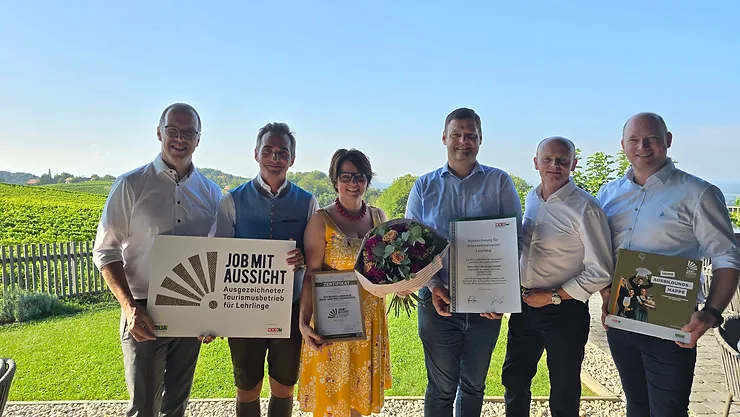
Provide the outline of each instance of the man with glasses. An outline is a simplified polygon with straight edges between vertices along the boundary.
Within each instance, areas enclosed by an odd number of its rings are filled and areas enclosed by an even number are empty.
[[[418,332],[423,344],[428,381],[424,404],[424,417],[452,416],[456,397],[456,417],[480,416],[483,400],[486,376],[500,329],[502,315],[493,313],[475,314],[449,312],[450,294],[448,289],[449,273],[448,261],[445,257],[442,270],[418,293],[421,301],[418,312]],[[448,161],[444,166],[417,179],[409,195],[405,217],[429,225],[449,239],[449,221],[456,218],[506,215],[513,214],[517,216],[518,235],[521,236],[521,203],[511,177],[504,170],[480,164],[477,157],[482,140],[481,118],[471,109],[461,108],[450,113],[445,120],[442,141],[447,150]]]
[[[201,120],[195,109],[186,104],[177,103],[167,107],[162,113],[156,133],[161,145],[160,154],[150,163],[119,176],[112,186],[101,216],[94,245],[93,259],[122,309],[120,328],[126,382],[130,399],[126,415],[144,417],[162,416],[179,417],[185,414],[201,344],[197,337],[183,338],[155,337],[153,323],[146,309],[148,292],[151,251],[156,235],[211,236],[215,233],[216,217],[222,193],[218,186],[200,173],[192,164],[192,155],[200,140]]]
[[[216,236],[220,237],[260,239],[296,240],[296,249],[288,253],[288,264],[302,267],[304,262],[303,253],[303,234],[309,219],[318,209],[318,202],[314,196],[286,179],[287,172],[295,160],[295,138],[286,123],[269,123],[260,129],[256,141],[254,156],[259,165],[259,173],[255,178],[224,195],[219,208]],[[303,269],[298,269],[294,275],[292,313],[290,338],[229,338],[235,384],[237,388],[236,417],[247,417],[260,416],[260,394],[263,382],[265,356],[267,356],[271,395],[268,407],[268,417],[282,417],[292,415],[294,386],[297,382],[302,338],[298,326],[299,302],[303,278]]]

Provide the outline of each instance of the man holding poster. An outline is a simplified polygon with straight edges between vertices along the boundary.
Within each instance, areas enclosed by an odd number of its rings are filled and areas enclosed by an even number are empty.
[[[318,209],[318,202],[313,195],[287,180],[286,175],[295,160],[295,138],[286,123],[270,123],[259,129],[253,158],[258,162],[260,171],[256,178],[232,190],[223,197],[218,214],[217,237],[257,239],[295,240],[297,249],[288,253],[288,264],[303,267],[303,237],[307,222]],[[294,275],[290,338],[229,338],[229,342],[237,390],[236,417],[260,417],[259,401],[264,375],[264,362],[267,355],[271,394],[268,410],[268,417],[286,417],[291,415],[293,406],[293,392],[298,376],[302,337],[298,327],[299,301],[301,293],[304,269],[300,269]]]
[[[423,344],[428,381],[424,404],[425,417],[451,416],[457,395],[456,410],[457,417],[480,416],[487,372],[500,329],[502,315],[493,313],[450,313],[449,281],[450,267],[446,257],[443,267],[427,286],[418,291],[421,301],[418,313],[419,335]],[[444,166],[417,179],[409,195],[405,217],[430,226],[446,238],[450,239],[450,220],[461,218],[499,216],[509,214],[515,215],[517,232],[521,226],[521,204],[515,187],[509,175],[500,169],[482,165],[476,160],[482,140],[481,119],[472,109],[460,108],[450,113],[445,120],[442,141],[447,150],[447,162]],[[519,246],[519,239],[508,244]]]
[[[202,128],[199,114],[190,105],[178,103],[168,106],[162,113],[156,133],[162,149],[153,162],[119,176],[111,187],[98,227],[93,252],[93,260],[122,308],[120,330],[126,383],[130,399],[126,415],[147,417],[162,416],[184,416],[200,349],[200,341],[195,337],[154,337],[155,326],[146,308],[150,278],[151,250],[157,235],[193,236],[205,237],[213,234],[221,191],[218,186],[199,172],[192,163],[192,156],[200,141]]]
[[[502,371],[502,382],[505,388],[506,417],[528,416],[530,411],[531,382],[537,370],[537,364],[546,348],[551,385],[550,400],[551,413],[554,417],[577,416],[579,412],[581,389],[580,373],[590,326],[590,316],[587,302],[591,295],[609,285],[613,268],[610,230],[606,216],[594,197],[576,186],[570,174],[577,164],[574,145],[568,138],[550,136],[539,143],[533,165],[541,177],[541,184],[529,192],[526,200],[523,224],[523,249],[520,265],[523,304],[521,313],[513,313],[509,320],[506,356]]]
[[[677,168],[666,152],[672,143],[672,137],[662,117],[653,113],[640,113],[630,118],[623,127],[621,146],[632,166],[623,177],[606,184],[596,196],[609,219],[615,256],[620,249],[691,259],[711,258],[713,269],[711,287],[706,299],[700,290],[696,301],[705,305],[703,309],[694,312],[689,323],[680,330],[691,333],[690,343],[682,343],[614,328],[607,328],[609,346],[625,392],[628,417],[653,415],[679,417],[687,415],[697,353],[696,342],[709,328],[721,325],[723,312],[737,289],[740,266],[740,253],[722,193],[716,186]],[[601,292],[604,300],[602,321],[606,316],[610,294],[608,289]]]

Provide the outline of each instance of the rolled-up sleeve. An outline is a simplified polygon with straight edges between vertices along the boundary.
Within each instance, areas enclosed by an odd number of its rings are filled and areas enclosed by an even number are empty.
[[[584,302],[588,300],[592,294],[606,287],[610,284],[614,266],[612,254],[611,234],[607,218],[602,209],[598,207],[591,207],[586,209],[580,225],[580,236],[584,248],[583,271],[563,284],[561,288],[573,298]]]
[[[694,212],[693,229],[700,246],[700,251],[703,256],[711,259],[712,269],[729,268],[740,270],[740,253],[730,217],[722,193],[716,186],[710,185],[702,192]]]
[[[93,250],[93,262],[99,270],[112,262],[123,262],[123,246],[128,236],[129,225],[133,203],[133,193],[125,178],[121,177],[111,186],[111,190],[106,200],[97,229]]]

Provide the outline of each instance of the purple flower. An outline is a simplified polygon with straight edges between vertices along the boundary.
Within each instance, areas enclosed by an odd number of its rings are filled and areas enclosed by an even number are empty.
[[[375,236],[370,237],[367,241],[365,247],[365,255],[369,261],[375,260],[374,259],[373,250],[378,244],[378,243],[382,241],[382,236],[375,235]]]
[[[424,244],[419,242],[416,242],[413,247],[409,248],[408,252],[411,257],[422,258],[426,252],[426,248]]]
[[[423,269],[425,267],[424,266],[423,262],[414,260],[416,261],[412,261],[410,265],[410,272],[415,273],[416,273]]]
[[[378,285],[385,276],[385,273],[380,269],[376,267],[371,267],[367,273],[366,271],[366,277],[372,282]]]
[[[396,224],[391,226],[390,225],[390,229],[395,231],[400,234],[401,233],[408,231],[408,227],[404,224]]]

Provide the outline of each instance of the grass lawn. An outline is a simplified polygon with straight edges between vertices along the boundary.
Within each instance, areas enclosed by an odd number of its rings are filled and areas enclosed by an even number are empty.
[[[18,368],[11,390],[9,401],[59,400],[103,400],[128,399],[123,374],[122,356],[118,334],[119,308],[109,308],[85,311],[72,316],[51,318],[27,324],[0,326],[0,356],[14,358]],[[416,314],[409,317],[390,318],[390,327],[393,386],[385,395],[424,396],[426,380],[422,346],[417,334]],[[202,348],[196,372],[192,394],[192,398],[230,398],[234,396],[232,372],[227,341],[220,339]],[[506,338],[506,322],[504,322],[488,373],[486,395],[503,395],[503,388],[500,384],[500,372],[505,352]],[[533,396],[545,396],[549,394],[549,385],[543,357],[532,387]],[[583,396],[595,395],[583,387]],[[262,395],[269,394],[266,383]]]

